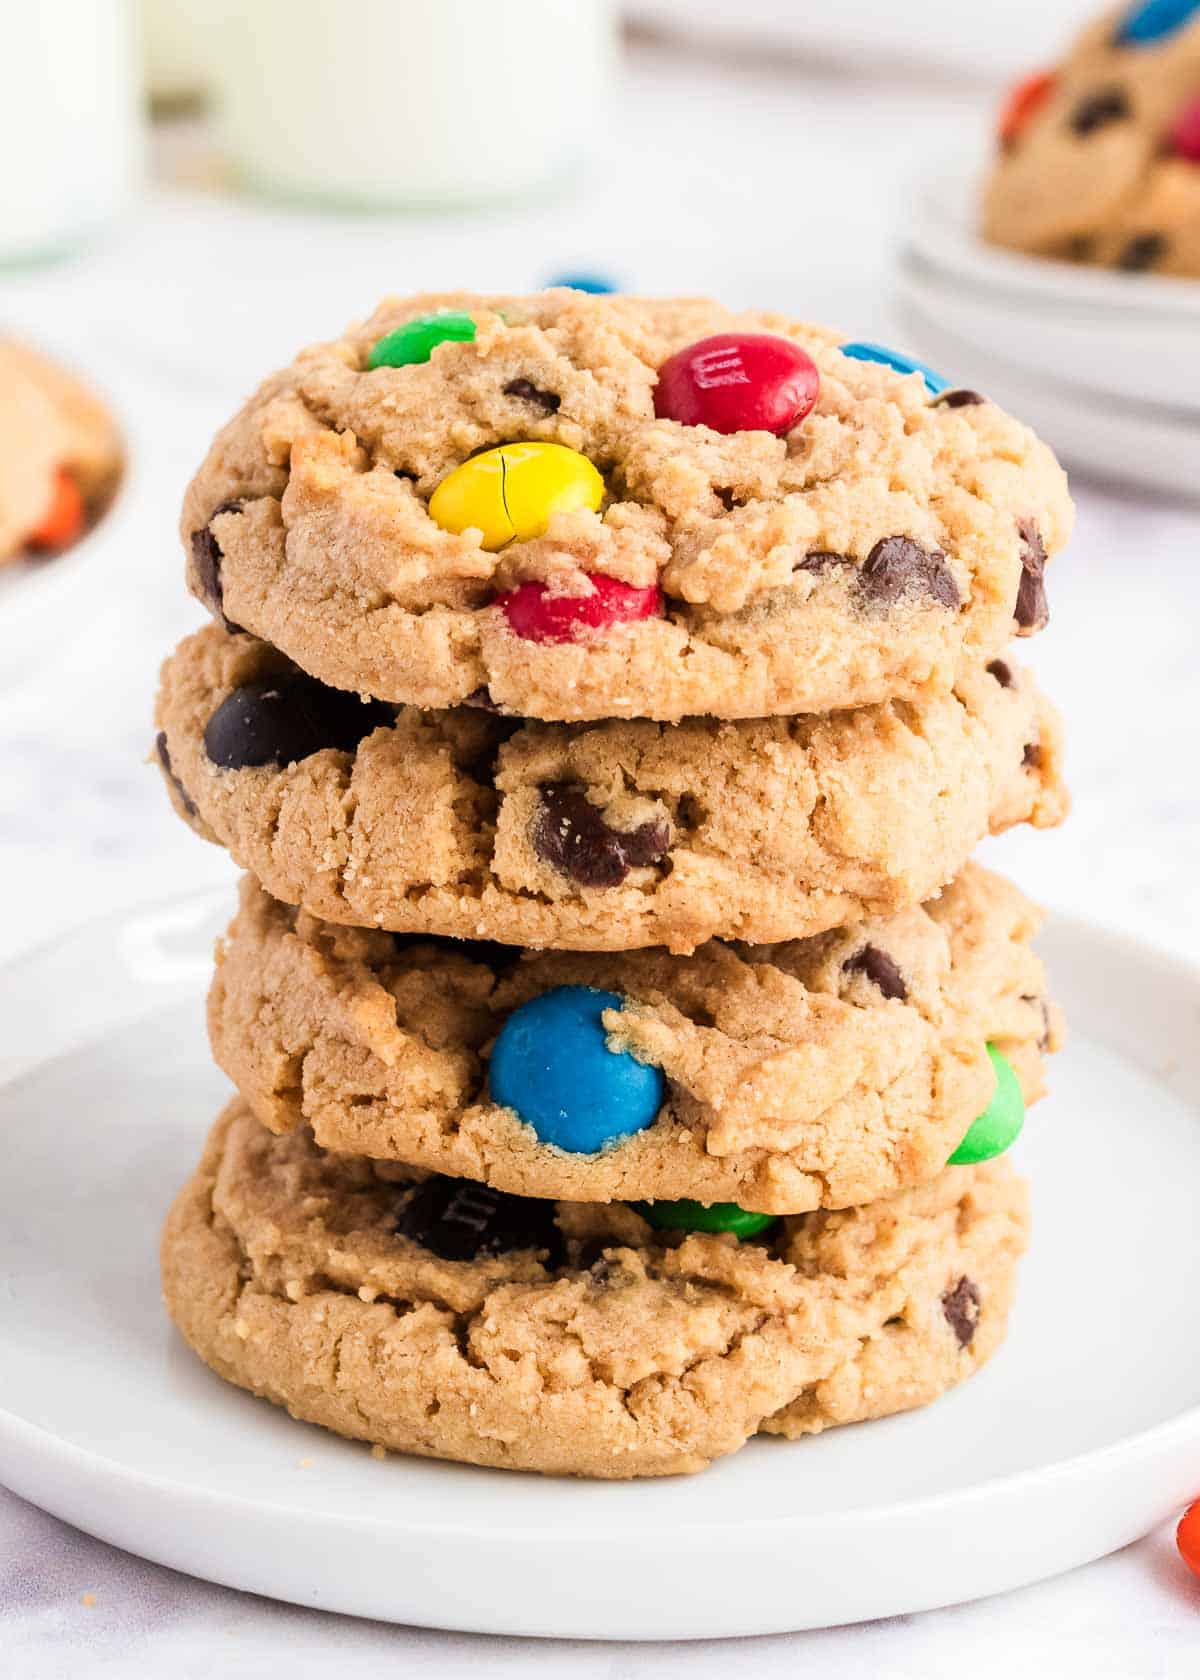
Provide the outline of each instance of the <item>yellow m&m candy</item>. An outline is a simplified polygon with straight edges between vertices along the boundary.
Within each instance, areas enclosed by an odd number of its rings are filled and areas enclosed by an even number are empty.
[[[429,503],[429,514],[441,528],[457,533],[473,527],[483,532],[483,548],[496,552],[513,540],[527,540],[543,534],[553,514],[584,508],[598,510],[604,494],[604,480],[590,460],[561,444],[539,442],[504,444],[467,460],[447,475],[434,491]]]

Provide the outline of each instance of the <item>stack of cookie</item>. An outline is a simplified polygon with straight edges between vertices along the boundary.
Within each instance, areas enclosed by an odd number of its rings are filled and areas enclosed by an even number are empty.
[[[185,498],[191,585],[217,621],[182,644],[163,667],[157,754],[178,812],[248,870],[209,996],[213,1053],[238,1089],[168,1220],[162,1249],[167,1306],[189,1342],[218,1373],[305,1418],[383,1448],[501,1466],[611,1477],[693,1471],[761,1430],[792,1437],[926,1403],[978,1367],[1003,1337],[1027,1223],[1024,1187],[1002,1156],[1041,1085],[1059,1025],[1032,942],[1039,916],[1013,887],[968,860],[982,836],[1020,822],[1053,825],[1064,812],[1057,719],[1005,644],[1045,623],[1044,564],[1069,534],[1064,474],[1031,432],[986,400],[883,348],[779,317],[556,290],[531,297],[428,296],[385,302],[371,319],[271,377],[218,437]]]

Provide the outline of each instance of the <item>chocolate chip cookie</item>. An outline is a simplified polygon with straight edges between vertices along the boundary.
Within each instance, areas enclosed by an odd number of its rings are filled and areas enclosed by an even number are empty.
[[[1008,660],[963,671],[952,693],[816,718],[554,725],[503,718],[479,707],[429,713],[372,702],[318,684],[264,643],[212,626],[186,640],[165,664],[159,701],[159,755],[177,806],[200,832],[225,844],[274,896],[335,922],[540,947],[617,950],[660,943],[685,952],[713,936],[766,940],[798,937],[923,900],[956,873],[982,834],[1024,821],[1052,825],[1065,813],[1058,721],[1027,676]]]
[[[1129,270],[1200,276],[1200,6],[1137,4],[1106,13],[1086,29],[1058,69],[1028,79],[1012,92],[1001,122],[999,152],[983,197],[983,232],[994,243],[1043,255]]]
[[[217,1121],[198,1170],[170,1210],[161,1247],[168,1310],[193,1348],[221,1376],[337,1433],[397,1451],[515,1469],[614,1478],[694,1472],[762,1430],[794,1436],[923,1404],[979,1368],[1003,1337],[1027,1227],[1025,1187],[1004,1162],[946,1170],[932,1185],[860,1209],[781,1220],[751,1239],[656,1228],[632,1206],[533,1201],[321,1150],[305,1129],[274,1137],[236,1102]]]
[[[0,565],[23,556],[48,555],[72,544],[101,515],[111,498],[121,471],[122,447],[115,420],[98,398],[71,372],[17,340],[0,338]]]
[[[369,319],[270,377],[220,433],[187,493],[181,522],[191,586],[221,621],[267,639],[322,682],[387,701],[444,709],[474,698],[520,716],[555,721],[815,713],[949,691],[964,660],[983,663],[1044,622],[1043,564],[1065,544],[1073,515],[1063,474],[1048,449],[991,401],[955,401],[942,380],[896,371],[897,357],[864,357],[837,333],[770,314],[734,313],[702,300],[642,300],[557,289],[525,298],[442,293],[384,302]]]
[[[653,950],[620,954],[526,953],[507,947],[409,938],[324,923],[272,901],[248,876],[242,883],[240,909],[221,947],[208,1004],[213,1054],[262,1123],[281,1134],[307,1123],[324,1147],[486,1181],[501,1191],[582,1201],[686,1197],[775,1214],[855,1204],[934,1178],[989,1102],[996,1080],[986,1048],[989,1042],[1014,1069],[1027,1103],[1043,1094],[1043,1055],[1059,1047],[1060,1021],[1032,942],[1041,916],[1013,886],[976,865],[929,904],[802,941],[759,947],[709,943],[688,958]],[[557,1146],[493,1093],[490,1071],[497,1034],[535,998],[578,986],[611,994],[602,1021],[608,1044],[663,1072],[661,1106],[644,1128],[586,1152]],[[581,1084],[588,1075],[579,1051],[545,1022],[537,1028],[542,1084],[552,1081],[563,1056],[568,1077]]]

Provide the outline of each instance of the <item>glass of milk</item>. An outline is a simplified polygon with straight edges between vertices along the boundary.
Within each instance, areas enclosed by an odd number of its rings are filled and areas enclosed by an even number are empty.
[[[14,0],[0,8],[0,210],[0,264],[28,262],[69,252],[111,221],[129,206],[140,174],[141,137],[135,28],[130,0]]]
[[[347,205],[434,208],[525,197],[566,181],[590,153],[598,128],[613,56],[614,22],[609,0],[354,0],[212,0],[210,66],[216,94],[218,131],[226,154],[244,183],[267,194]]]

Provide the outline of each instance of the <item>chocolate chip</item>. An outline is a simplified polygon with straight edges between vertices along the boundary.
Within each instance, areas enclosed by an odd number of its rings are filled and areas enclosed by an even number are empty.
[[[998,683],[1002,688],[1009,689],[1014,686],[1014,676],[1011,668],[1005,661],[998,659],[989,663],[986,668],[988,672]]]
[[[1022,762],[1024,767],[1032,769],[1040,769],[1043,761],[1042,749],[1038,743],[1031,742],[1026,744],[1023,751]]]
[[[973,389],[959,388],[945,391],[935,398],[933,406],[940,406],[953,409],[984,404],[988,399]]]
[[[156,739],[156,753],[163,771],[172,786],[189,817],[195,817],[199,814],[197,807],[178,776],[174,772],[168,749],[166,732],[158,732]]]
[[[808,553],[795,565],[794,570],[800,570],[818,574],[835,567],[846,567],[854,564],[849,556],[833,551],[817,550]]]
[[[223,513],[241,512],[245,504],[242,499],[235,498],[221,503],[210,513],[208,525],[192,532],[190,541],[195,578],[205,604],[228,632],[235,633],[241,628],[225,617],[223,607],[223,587],[221,573],[223,553],[211,528],[211,521]]]
[[[669,846],[669,827],[665,819],[650,819],[627,833],[611,828],[580,785],[564,782],[543,785],[540,790],[540,803],[530,828],[531,842],[536,855],[561,873],[588,887],[612,887],[623,883],[631,868],[648,866],[662,860]]]
[[[1069,126],[1076,135],[1084,137],[1113,122],[1129,118],[1132,113],[1126,94],[1120,87],[1113,86],[1087,95],[1076,106],[1069,119]]]
[[[714,487],[714,494],[726,512],[732,511],[738,504],[734,491],[728,487]]]
[[[1019,636],[1029,636],[1042,629],[1049,620],[1049,612],[1044,581],[1047,554],[1036,523],[1030,519],[1022,519],[1017,522],[1022,572],[1014,608],[1014,616]]]
[[[515,378],[504,387],[505,394],[531,403],[541,408],[548,414],[557,412],[561,405],[562,399],[560,395],[540,388],[527,378]]]
[[[498,715],[502,710],[492,697],[488,688],[484,686],[473,691],[463,698],[462,704],[469,707]]]
[[[380,702],[363,703],[355,694],[331,688],[304,674],[261,680],[241,686],[228,695],[210,717],[203,738],[208,759],[222,768],[237,769],[267,765],[288,766],[328,746],[350,752],[375,728],[395,720],[392,709]]]
[[[889,607],[909,594],[926,594],[943,606],[954,609],[960,605],[959,590],[942,551],[926,549],[909,537],[897,535],[881,539],[874,546],[857,574],[859,591],[872,606]]]
[[[979,1289],[972,1280],[963,1276],[954,1287],[943,1294],[941,1300],[943,1313],[961,1348],[968,1346],[974,1337],[979,1322],[981,1299]]]
[[[548,1267],[561,1264],[564,1253],[563,1239],[555,1220],[555,1202],[503,1193],[475,1181],[438,1176],[419,1184],[408,1196],[397,1217],[396,1233],[416,1242],[444,1260],[465,1261],[526,1249],[544,1252]]]
[[[1166,254],[1167,240],[1161,234],[1149,233],[1137,236],[1127,242],[1118,256],[1116,265],[1119,269],[1129,272],[1141,272],[1152,268]]]
[[[861,973],[879,989],[885,998],[907,1001],[908,989],[899,968],[891,956],[877,947],[868,944],[843,963],[843,972],[849,974]]]

